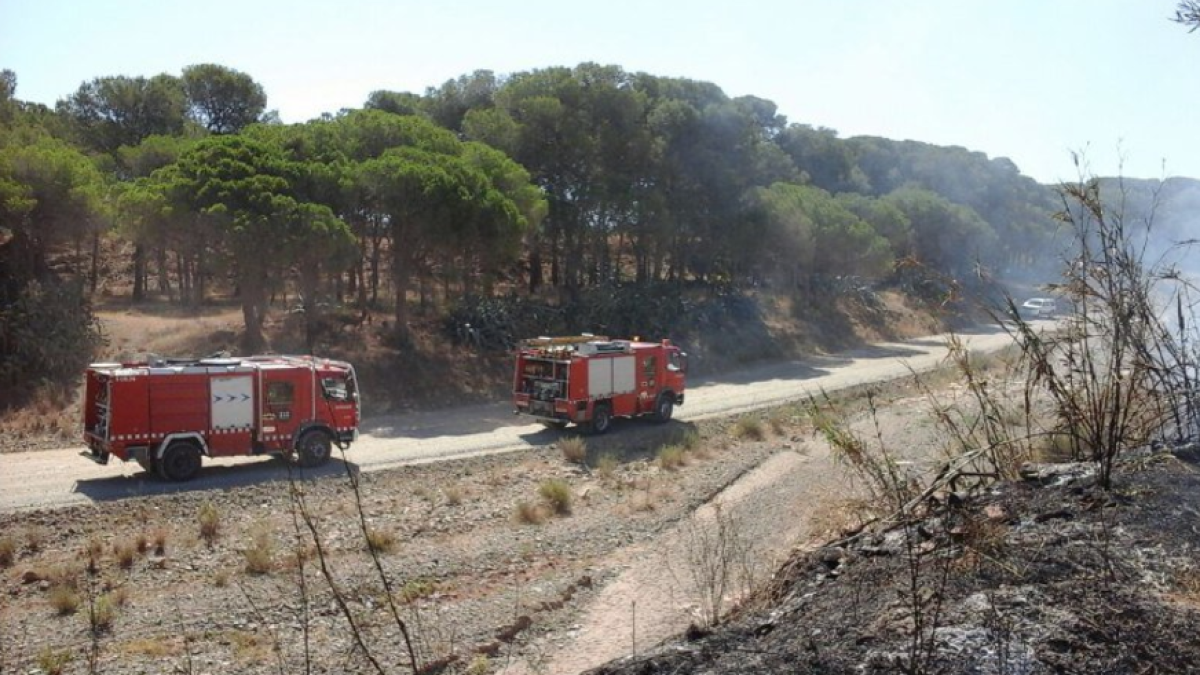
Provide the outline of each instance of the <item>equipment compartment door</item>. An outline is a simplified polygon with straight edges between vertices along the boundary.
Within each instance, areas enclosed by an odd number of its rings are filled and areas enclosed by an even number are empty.
[[[264,391],[264,401],[260,426],[260,440],[264,441],[268,447],[290,448],[296,430],[302,421],[311,417],[313,402],[310,383],[313,376],[310,371],[292,368],[286,369],[264,368],[262,372]]]
[[[252,427],[254,414],[253,397],[253,381],[249,375],[225,377],[213,377],[211,381],[211,410],[212,430],[246,430]]]

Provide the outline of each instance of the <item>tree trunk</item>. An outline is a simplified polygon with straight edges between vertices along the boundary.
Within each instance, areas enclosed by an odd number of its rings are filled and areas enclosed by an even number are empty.
[[[263,333],[264,311],[266,303],[266,290],[262,279],[257,273],[239,274],[241,303],[245,328],[245,333],[243,337],[243,344],[248,353],[252,354],[261,352],[265,344],[265,337]]]
[[[139,303],[145,301],[146,281],[146,260],[145,249],[142,244],[136,244],[134,250],[132,257],[133,265],[133,278],[132,299],[134,303]]]
[[[541,242],[534,242],[533,247],[529,254],[529,292],[532,296],[544,283],[541,254],[538,247]]]
[[[166,297],[170,300],[174,296],[170,282],[166,249],[158,245],[155,250],[158,292]]]

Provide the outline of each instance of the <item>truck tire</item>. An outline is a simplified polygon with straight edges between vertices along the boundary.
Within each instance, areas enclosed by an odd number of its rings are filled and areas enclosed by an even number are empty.
[[[323,465],[330,459],[332,452],[332,440],[329,434],[321,430],[310,430],[302,435],[296,446],[298,462],[303,468],[315,468]]]
[[[597,404],[594,408],[591,422],[587,424],[586,429],[587,433],[594,435],[601,435],[607,432],[611,426],[612,418],[610,407],[606,404]]]
[[[670,392],[663,392],[658,397],[653,415],[653,420],[658,423],[664,423],[669,422],[672,417],[675,400],[674,394]]]
[[[159,475],[166,480],[181,482],[189,481],[197,475],[201,466],[201,454],[199,449],[194,443],[187,441],[173,441],[165,450],[162,455],[155,463]]]

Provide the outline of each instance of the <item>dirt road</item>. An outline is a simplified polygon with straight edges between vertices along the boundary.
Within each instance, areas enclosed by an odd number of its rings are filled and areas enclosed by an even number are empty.
[[[933,336],[901,343],[885,343],[830,356],[813,357],[790,362],[767,364],[690,383],[685,405],[676,411],[676,418],[687,421],[740,413],[803,397],[806,393],[837,390],[869,382],[886,380],[934,367],[947,355],[946,336]],[[100,467],[78,456],[83,447],[0,456],[0,512],[55,507],[159,493],[221,489],[287,477],[282,463],[266,458],[221,459],[207,463],[199,478],[184,485],[164,483],[147,477],[136,464],[115,462]],[[370,419],[363,426],[364,433],[345,458],[364,471],[478,455],[517,451],[553,441],[560,434],[512,415],[507,402]],[[961,335],[972,350],[989,351],[1005,347],[1012,339],[1000,328],[992,325]],[[321,470],[339,474],[345,468],[336,460]],[[612,433],[620,433],[622,424],[618,421]]]

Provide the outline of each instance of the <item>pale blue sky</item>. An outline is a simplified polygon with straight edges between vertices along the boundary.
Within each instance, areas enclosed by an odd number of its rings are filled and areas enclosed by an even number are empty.
[[[1137,177],[1200,176],[1200,35],[1170,22],[1176,0],[780,0],[776,1],[646,0],[489,2],[461,0],[202,1],[185,3],[163,0],[0,0],[0,66],[18,73],[18,98],[52,105],[95,76],[177,74],[187,65],[213,61],[248,73],[265,87],[271,107],[290,123],[362,104],[371,90],[382,89],[417,92],[478,68],[504,73],[591,61],[662,75],[712,81],[732,97],[749,94],[773,100],[790,121],[834,128],[844,137],[864,134],[961,146],[1014,160],[1023,172],[1043,182],[1075,178],[1070,151],[1085,149],[1096,174],[1118,173]]]

